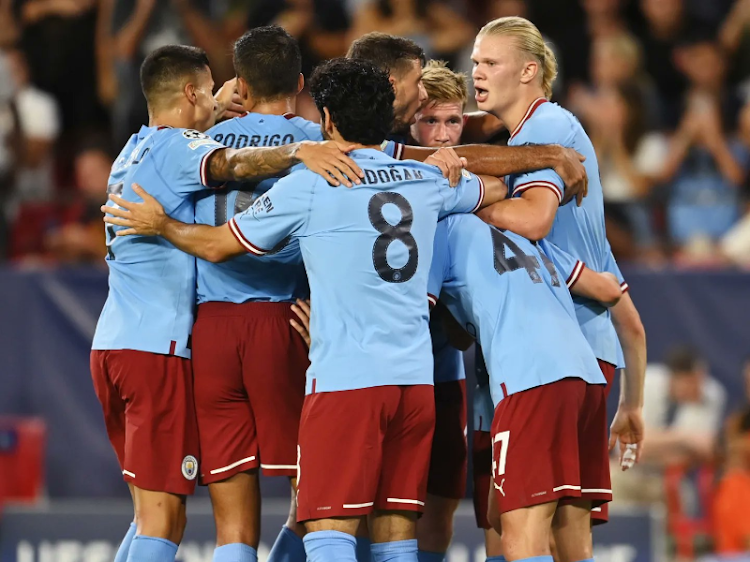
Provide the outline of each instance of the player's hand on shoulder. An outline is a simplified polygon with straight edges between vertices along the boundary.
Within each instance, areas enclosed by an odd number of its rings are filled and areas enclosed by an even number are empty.
[[[610,436],[609,447],[610,451],[614,448],[618,441],[620,450],[619,460],[622,471],[627,470],[640,460],[644,437],[644,424],[642,407],[628,407],[621,404],[618,408],[610,428]]]
[[[295,304],[291,306],[292,310],[300,320],[290,319],[290,323],[295,330],[300,334],[309,348],[311,343],[310,330],[310,315],[311,313],[309,300],[297,299]]]
[[[444,177],[448,179],[451,187],[455,187],[460,181],[463,169],[467,166],[467,158],[459,157],[453,148],[449,147],[440,148],[424,160],[424,163],[436,166],[440,169]]]
[[[588,193],[588,178],[586,170],[583,164],[585,157],[573,149],[561,147],[561,154],[559,163],[554,168],[555,172],[560,176],[566,186],[563,198],[562,205],[566,204],[575,198],[579,207],[582,203],[583,199]]]
[[[347,155],[356,146],[332,141],[317,142],[311,141],[304,141],[299,144],[294,156],[309,169],[321,176],[331,185],[336,186],[343,184],[350,188],[354,183],[361,183],[360,178],[364,177],[364,173],[354,160]]]
[[[108,198],[116,205],[112,206],[105,205],[101,206],[101,210],[105,215],[103,221],[109,224],[126,227],[125,229],[117,231],[117,236],[137,235],[150,236],[160,235],[168,218],[162,205],[139,185],[134,183],[131,187],[135,193],[143,199],[142,203],[133,202],[111,193]]]
[[[237,91],[236,84],[236,77],[224,83],[214,96],[216,103],[216,122],[244,115],[247,113],[242,105],[242,101]]]

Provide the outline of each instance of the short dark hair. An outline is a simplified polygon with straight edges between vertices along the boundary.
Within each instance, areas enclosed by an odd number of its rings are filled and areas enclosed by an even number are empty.
[[[298,83],[302,62],[298,41],[279,25],[270,25],[254,28],[247,32],[234,43],[234,66],[236,74],[248,83],[254,97],[266,100],[297,94]]]
[[[372,32],[362,36],[353,42],[347,54],[347,58],[367,60],[386,72],[401,72],[409,61],[418,60],[421,66],[425,66],[426,58],[423,49],[413,41],[405,38],[378,32]]]
[[[181,45],[168,45],[157,49],[150,53],[143,62],[140,69],[140,76],[142,91],[150,105],[156,103],[161,96],[176,93],[177,88],[182,88],[185,77],[191,77],[210,67],[208,58],[204,50],[196,47]]]
[[[394,119],[393,105],[395,96],[388,74],[368,61],[353,59],[338,58],[323,63],[315,69],[310,82],[310,93],[322,117],[324,107],[328,108],[332,120],[339,132],[346,141],[370,145],[380,144],[391,130]]]
[[[703,362],[700,356],[691,348],[687,346],[680,346],[672,349],[668,354],[666,361],[667,366],[673,374],[685,374],[693,372],[703,366]]]

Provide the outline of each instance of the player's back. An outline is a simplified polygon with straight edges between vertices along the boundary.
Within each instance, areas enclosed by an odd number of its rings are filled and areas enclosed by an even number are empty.
[[[427,280],[437,219],[444,213],[473,211],[481,201],[483,188],[478,178],[467,173],[457,188],[451,189],[436,167],[412,161],[397,161],[377,149],[355,150],[350,154],[365,173],[362,184],[351,188],[332,188],[321,178],[308,171],[298,172],[283,181],[288,190],[278,195],[292,195],[296,185],[312,185],[308,200],[301,203],[300,208],[309,209],[305,225],[298,233],[315,309],[311,322],[312,343],[310,352],[311,366],[308,371],[307,392],[335,391],[386,385],[432,384],[433,368],[428,321]],[[256,204],[273,207],[276,203],[272,191]]]
[[[307,298],[309,290],[298,242],[293,238],[279,247],[277,251],[261,256],[249,254],[218,264],[197,259],[197,294],[198,304],[213,301],[240,303],[251,301],[290,302],[298,298]],[[216,125],[206,133],[215,140],[233,148],[278,146],[306,140],[322,140],[320,126],[292,114],[279,115],[249,113],[244,116],[228,120]],[[256,199],[268,191],[287,172],[279,176],[266,178],[259,181],[231,182],[219,190],[201,193],[196,200],[195,219],[197,223],[219,226],[226,223],[229,218],[249,208]],[[291,170],[305,168],[301,164]]]
[[[499,230],[470,215],[455,215],[440,221],[435,238],[435,252],[430,275],[430,292],[443,290],[439,297],[457,319],[481,344],[489,373],[493,400],[496,405],[504,396],[568,377],[581,378],[591,383],[605,383],[592,352],[578,326],[571,298],[566,286],[552,263],[537,245],[512,232]]]
[[[92,349],[130,349],[189,357],[189,335],[191,331],[195,298],[195,259],[162,238],[137,236],[117,237],[115,233],[123,227],[107,226],[107,235],[109,278],[109,294],[98,323]],[[201,187],[200,176],[204,158],[219,145],[196,131],[163,127],[142,127],[138,134],[133,135],[114,163],[109,180],[108,191],[131,201],[141,201],[132,189],[133,182],[148,187],[149,192],[162,204],[167,214],[180,221],[190,223],[194,222],[194,205],[191,193]],[[194,175],[186,173],[191,163],[174,164],[175,150],[181,150],[195,158]],[[194,149],[188,147],[192,142],[209,142]]]
[[[610,249],[606,236],[602,188],[597,157],[593,145],[578,119],[567,110],[552,102],[538,100],[532,106],[532,110],[517,128],[509,141],[509,145],[538,144],[557,144],[574,149],[585,157],[584,165],[588,176],[588,193],[580,207],[573,203],[559,207],[554,222],[547,239],[585,263],[587,267],[598,272],[606,271],[610,256]],[[582,330],[598,358],[616,365],[620,356],[617,337],[607,308],[589,299],[575,297],[574,301],[577,316]],[[509,177],[509,188],[515,197],[524,191],[524,183],[528,186],[540,182],[545,182],[561,190],[563,181],[550,169],[538,172]]]

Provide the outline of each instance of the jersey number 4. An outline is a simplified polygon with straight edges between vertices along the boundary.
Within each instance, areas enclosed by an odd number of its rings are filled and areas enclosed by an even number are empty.
[[[368,216],[372,225],[380,234],[375,241],[372,252],[373,265],[379,276],[385,281],[391,283],[399,283],[407,281],[413,277],[417,270],[418,260],[418,250],[415,238],[410,231],[413,221],[413,213],[412,208],[407,199],[398,193],[390,192],[381,192],[376,194],[370,199],[368,207]],[[396,240],[402,242],[408,250],[408,260],[401,268],[394,268],[389,265],[387,257],[388,248]],[[401,213],[401,219],[394,225],[390,224],[383,215],[383,206],[388,203],[395,205]]]
[[[541,283],[542,279],[537,271],[540,267],[539,261],[536,257],[524,253],[518,245],[496,228],[490,227],[492,237],[494,258],[494,267],[498,274],[502,274],[524,268],[534,283]],[[540,251],[539,253],[545,266],[551,277],[553,286],[558,287],[561,285],[555,268],[551,261]],[[506,247],[514,254],[510,257],[506,257]]]

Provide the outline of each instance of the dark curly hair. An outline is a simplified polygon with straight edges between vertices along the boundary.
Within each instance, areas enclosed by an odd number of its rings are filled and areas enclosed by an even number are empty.
[[[324,107],[328,109],[332,120],[339,132],[346,141],[370,145],[379,144],[385,139],[393,126],[394,116],[393,106],[395,95],[387,72],[364,60],[339,58],[322,63],[315,70],[310,81],[310,93],[322,117]]]

